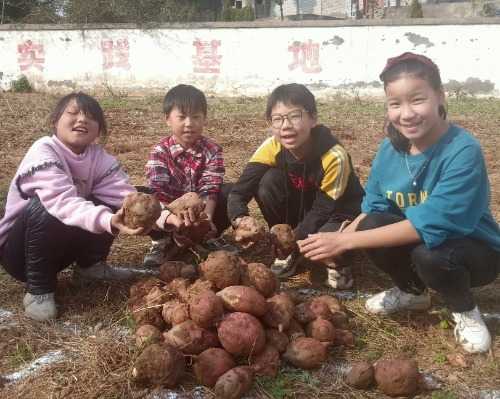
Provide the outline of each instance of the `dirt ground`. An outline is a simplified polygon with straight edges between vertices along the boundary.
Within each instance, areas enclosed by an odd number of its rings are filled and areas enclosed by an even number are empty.
[[[5,398],[192,398],[214,398],[210,390],[197,387],[191,374],[186,377],[177,395],[152,395],[151,391],[135,386],[130,378],[131,364],[138,353],[134,346],[126,304],[129,286],[103,283],[82,284],[72,279],[71,269],[60,274],[57,294],[60,316],[55,322],[42,324],[31,321],[22,316],[23,287],[0,270],[0,397]],[[276,379],[259,379],[248,398],[375,398],[384,396],[375,390],[357,391],[347,387],[341,377],[342,365],[353,361],[402,356],[416,359],[420,369],[437,384],[438,390],[420,393],[421,397],[443,398],[484,397],[486,391],[500,390],[500,309],[499,304],[500,281],[474,291],[482,312],[494,315],[486,320],[494,339],[493,352],[483,355],[465,355],[455,343],[450,315],[439,298],[433,294],[433,309],[428,313],[406,313],[388,318],[373,318],[363,310],[365,296],[388,288],[390,283],[360,253],[354,260],[355,289],[344,302],[351,316],[350,323],[356,339],[355,348],[334,348],[328,362],[319,370],[310,372],[284,367]],[[150,148],[166,134],[159,97],[97,96],[106,112],[110,133],[105,145],[107,150],[119,158],[135,184],[144,184],[143,168]],[[266,100],[246,98],[209,98],[209,123],[205,133],[224,147],[227,181],[236,179],[252,153],[268,134],[263,116]],[[18,164],[33,141],[49,132],[46,120],[57,98],[53,95],[0,93],[0,217],[9,184]],[[380,100],[340,96],[319,102],[319,120],[333,130],[351,154],[355,168],[364,183],[379,142],[383,137],[382,129],[384,110]],[[449,119],[472,131],[482,144],[491,183],[491,208],[496,219],[500,221],[500,133],[500,100],[465,98],[449,99]],[[112,265],[138,268],[149,245],[145,238],[119,237],[114,243],[109,261]],[[1,378],[21,370],[47,353],[60,359],[9,383]],[[269,252],[265,245],[242,255],[247,259],[270,261]],[[311,289],[306,272],[288,282],[295,289]]]

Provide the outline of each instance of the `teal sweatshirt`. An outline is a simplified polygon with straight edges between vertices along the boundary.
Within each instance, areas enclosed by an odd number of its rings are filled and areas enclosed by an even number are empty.
[[[404,215],[412,224],[428,248],[436,247],[447,240],[468,237],[485,242],[500,252],[500,231],[498,223],[494,219],[489,208],[490,196],[490,188],[485,163],[479,142],[466,130],[450,123],[450,127],[440,140],[421,154],[411,155],[395,150],[388,138],[383,141],[373,162],[371,172],[365,189],[366,193],[362,205],[362,213],[387,212]]]

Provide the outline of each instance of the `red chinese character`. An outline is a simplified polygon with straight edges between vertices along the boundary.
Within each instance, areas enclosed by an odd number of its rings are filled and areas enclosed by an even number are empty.
[[[128,39],[118,39],[115,44],[112,39],[106,39],[101,41],[101,48],[103,56],[103,69],[109,69],[115,67],[117,68],[130,69],[129,58],[129,44]]]
[[[217,54],[218,48],[221,44],[221,41],[217,40],[207,41],[201,41],[200,39],[196,39],[193,43],[196,49],[196,54],[197,55],[193,56],[194,72],[201,73],[220,73],[220,68],[221,60],[222,56]]]
[[[30,40],[28,40],[23,43],[18,45],[18,49],[17,49],[19,56],[18,61],[21,71],[24,71],[32,67],[36,68],[42,72],[44,67],[43,65],[45,60],[44,55],[44,46],[41,44],[35,44]]]
[[[319,63],[319,43],[313,43],[311,39],[306,42],[295,42],[287,48],[293,55],[293,62],[288,66],[289,70],[293,70],[301,66],[302,71],[306,73],[319,73],[322,69]]]

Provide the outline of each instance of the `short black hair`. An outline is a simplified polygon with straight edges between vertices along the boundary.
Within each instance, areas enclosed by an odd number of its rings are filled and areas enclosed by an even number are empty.
[[[49,121],[53,129],[57,123],[70,102],[74,99],[78,107],[83,113],[98,122],[100,135],[105,136],[107,135],[107,125],[103,111],[97,100],[91,96],[81,92],[72,92],[59,100],[50,116]]]
[[[192,85],[181,84],[170,89],[164,97],[163,106],[164,113],[168,116],[174,107],[178,108],[183,114],[192,114],[201,111],[206,118],[207,114],[207,101],[203,92]]]
[[[275,105],[279,102],[286,104],[294,105],[303,107],[311,116],[317,116],[317,111],[315,97],[307,87],[301,84],[293,83],[281,85],[275,88],[268,98],[265,115],[267,120],[270,120],[272,111]]]

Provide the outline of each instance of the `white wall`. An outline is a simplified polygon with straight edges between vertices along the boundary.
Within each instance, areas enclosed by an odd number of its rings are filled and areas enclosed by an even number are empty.
[[[240,96],[266,95],[277,85],[289,82],[297,82],[309,85],[317,95],[331,95],[339,90],[364,94],[383,94],[377,78],[387,58],[408,51],[422,53],[432,58],[440,67],[444,83],[450,80],[464,82],[469,78],[492,81],[495,89],[487,95],[500,95],[500,23],[487,25],[344,26],[259,28],[199,28],[187,29],[171,28],[145,30],[137,29],[35,30],[6,30],[0,27],[0,87],[8,90],[11,81],[25,73],[38,89],[58,91],[73,89],[98,89],[108,86],[114,89],[141,91],[162,90],[182,82],[193,84],[210,93],[221,95]]]

